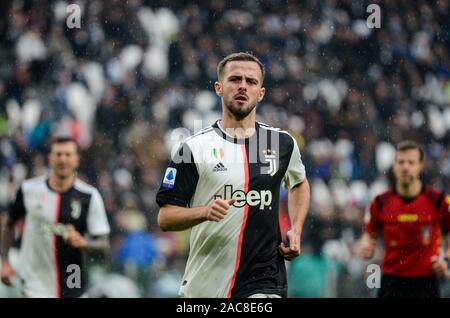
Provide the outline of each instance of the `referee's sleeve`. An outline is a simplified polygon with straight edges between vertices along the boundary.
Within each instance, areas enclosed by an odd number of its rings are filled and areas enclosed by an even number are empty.
[[[164,174],[162,182],[156,197],[157,204],[161,207],[167,204],[175,205],[184,207],[188,206],[191,199],[194,194],[197,184],[199,176],[192,152],[187,144],[183,143],[177,151],[175,155],[172,159]]]
[[[300,152],[296,141],[291,136],[293,143],[293,147],[292,151],[291,156],[287,170],[283,179],[283,185],[285,189],[289,190],[305,180],[306,176],[305,167],[302,161]]]
[[[379,219],[380,209],[376,199],[375,199],[373,200],[372,200],[368,208],[365,213],[364,220],[364,230],[368,233],[372,235],[373,235],[381,231],[382,227],[382,225]]]
[[[16,221],[24,217],[25,217],[26,212],[23,195],[22,187],[21,186],[17,192],[15,201],[14,201],[9,210],[9,218],[15,222]]]

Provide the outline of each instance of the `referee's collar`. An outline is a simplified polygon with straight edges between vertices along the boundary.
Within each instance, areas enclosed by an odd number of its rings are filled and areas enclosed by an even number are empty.
[[[423,192],[424,193],[426,186],[424,182],[422,182],[421,188],[418,194],[412,197],[406,197],[399,194],[397,190],[395,185],[394,184],[393,190],[396,195],[403,201],[407,203],[410,203],[420,196]]]

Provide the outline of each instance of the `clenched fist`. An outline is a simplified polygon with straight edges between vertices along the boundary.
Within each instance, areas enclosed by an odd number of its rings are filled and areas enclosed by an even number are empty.
[[[231,206],[235,203],[235,199],[224,200],[222,199],[216,199],[214,202],[206,207],[205,216],[206,220],[218,222],[224,218],[227,214]]]

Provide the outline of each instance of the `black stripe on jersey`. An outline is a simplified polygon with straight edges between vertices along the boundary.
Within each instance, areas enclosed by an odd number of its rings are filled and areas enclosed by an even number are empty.
[[[16,195],[16,198],[14,202],[11,206],[9,210],[9,218],[14,222],[24,217],[25,217],[26,211],[25,207],[24,202],[22,187],[20,187]]]
[[[381,210],[382,212],[383,207],[383,203],[380,197],[378,195],[375,199],[377,206],[380,212]]]
[[[199,176],[192,152],[189,146],[185,143],[180,146],[179,150],[170,163],[168,167],[177,169],[174,187],[172,188],[165,188],[162,181],[161,185],[156,197],[157,204],[161,207],[166,204],[170,204],[185,207],[189,204],[197,186]]]
[[[438,210],[442,202],[446,195],[445,192],[442,192],[437,201],[435,205],[435,209]]]
[[[249,206],[249,210],[241,248],[241,256],[231,297],[247,297],[256,293],[278,294],[283,297],[287,297],[287,280],[284,259],[278,249],[282,239],[278,217],[279,192],[282,179],[286,172],[294,146],[293,139],[287,134],[272,130],[262,129],[257,126],[258,146],[259,158],[263,159],[261,155],[262,151],[268,149],[274,149],[279,155],[279,163],[278,170],[274,176],[261,173],[261,166],[265,164],[261,161],[253,163],[248,162],[249,176],[249,191],[253,190],[260,191],[269,189],[272,193],[272,205],[261,210],[259,205]],[[278,134],[279,139],[278,146],[272,144],[273,134]],[[246,142],[247,157],[251,158],[249,142]]]
[[[74,298],[82,296],[86,289],[87,283],[87,277],[86,268],[82,251],[71,247],[65,243],[62,237],[57,236],[57,256],[59,275],[59,284],[62,298]],[[72,224],[81,235],[87,234],[87,219],[91,198],[91,194],[85,193],[73,188],[68,191],[60,194],[60,209],[58,222],[64,224]],[[75,285],[76,281],[75,275],[80,272],[80,283],[79,288]]]

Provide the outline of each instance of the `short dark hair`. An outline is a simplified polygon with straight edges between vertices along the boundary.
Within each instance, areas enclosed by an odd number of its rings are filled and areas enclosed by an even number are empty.
[[[420,157],[420,161],[422,162],[424,158],[424,152],[422,148],[421,148],[419,144],[411,140],[403,140],[396,145],[396,151],[404,151],[417,149],[419,151]]]
[[[223,73],[223,71],[227,63],[231,61],[251,61],[257,63],[259,66],[261,71],[262,77],[261,84],[264,80],[265,74],[265,70],[264,66],[258,58],[251,53],[247,52],[239,52],[237,53],[233,53],[228,55],[223,59],[220,61],[217,67],[217,75],[219,79]]]
[[[78,144],[74,137],[68,136],[59,136],[51,138],[49,145],[49,151],[50,153],[54,144],[59,144],[71,142],[75,144],[77,153],[79,154],[80,153],[80,149]]]

